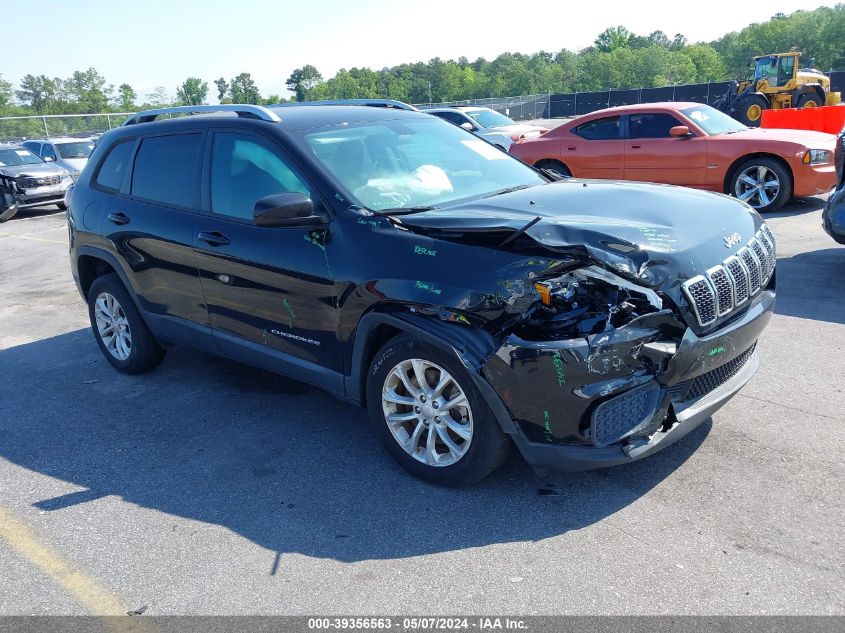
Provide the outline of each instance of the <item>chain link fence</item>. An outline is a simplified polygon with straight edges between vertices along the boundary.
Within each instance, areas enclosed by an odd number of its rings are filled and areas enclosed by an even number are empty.
[[[438,107],[473,106],[483,106],[497,111],[516,121],[531,120],[535,119],[548,118],[550,94],[539,94],[504,97],[497,97],[465,100],[449,102],[414,104],[417,108]]]
[[[12,117],[0,117],[0,142],[18,142],[31,138],[54,137],[62,136],[73,137],[86,137],[96,134],[100,134],[115,127],[119,127],[132,113],[109,113],[107,114],[50,115],[36,116]]]

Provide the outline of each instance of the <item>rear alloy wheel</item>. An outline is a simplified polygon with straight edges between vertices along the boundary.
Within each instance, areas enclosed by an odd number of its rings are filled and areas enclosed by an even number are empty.
[[[387,342],[376,355],[368,372],[366,389],[367,405],[374,429],[387,450],[401,466],[417,477],[442,485],[459,486],[477,482],[497,468],[509,454],[510,440],[502,430],[465,367],[453,356],[407,335],[401,335]]]
[[[132,374],[142,373],[158,365],[164,357],[165,351],[158,344],[144,322],[134,303],[117,275],[112,273],[101,276],[94,280],[89,291],[89,315],[95,338],[102,353],[112,366],[123,373]]]
[[[775,160],[762,158],[748,160],[737,168],[732,179],[730,190],[734,196],[750,205],[759,212],[773,211],[779,209],[792,197],[792,180],[786,169]]]

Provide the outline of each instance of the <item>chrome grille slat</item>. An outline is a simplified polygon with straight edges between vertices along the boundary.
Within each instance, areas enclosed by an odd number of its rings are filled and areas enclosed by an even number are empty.
[[[717,310],[720,317],[730,312],[734,306],[734,291],[731,279],[725,267],[720,265],[712,268],[707,271],[706,276],[715,292],[717,303]]]
[[[29,176],[18,177],[16,181],[17,186],[22,189],[28,189],[59,184],[61,178],[57,176],[35,177]]]
[[[731,255],[720,264],[707,270],[704,275],[698,275],[684,282],[682,290],[700,326],[707,326],[724,317],[743,305],[763,288],[770,280],[776,264],[776,257],[774,235],[764,223],[758,232],[735,255]]]
[[[735,303],[738,307],[746,302],[749,297],[749,290],[748,272],[738,257],[732,256],[725,260],[725,267],[731,277],[734,288]]]
[[[760,241],[754,238],[749,243],[749,247],[757,257],[760,263],[761,269],[761,285],[765,283],[769,276],[769,259],[767,254]]]

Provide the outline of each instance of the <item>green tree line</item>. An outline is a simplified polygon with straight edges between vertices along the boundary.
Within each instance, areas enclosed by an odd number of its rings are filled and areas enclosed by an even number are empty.
[[[285,81],[295,100],[362,98],[389,98],[412,103],[435,102],[526,94],[603,90],[611,88],[646,87],[714,81],[747,76],[751,56],[800,48],[805,63],[812,57],[820,69],[845,68],[845,3],[837,6],[777,15],[708,43],[691,43],[680,33],[671,38],[659,30],[646,35],[634,34],[623,26],[609,28],[599,34],[592,45],[577,52],[564,48],[557,52],[505,53],[489,61],[483,58],[447,60],[437,59],[375,70],[368,68],[344,68],[326,80],[312,64],[296,69]],[[76,71],[67,79],[28,74],[15,87],[0,75],[0,116],[39,114],[103,113],[171,105],[195,105],[207,102],[210,85],[201,78],[189,77],[171,93],[163,86],[141,97],[129,84],[112,85],[92,67],[85,71]],[[262,96],[250,74],[245,72],[234,77],[213,79],[217,99],[223,103],[271,104],[286,101],[278,95]]]

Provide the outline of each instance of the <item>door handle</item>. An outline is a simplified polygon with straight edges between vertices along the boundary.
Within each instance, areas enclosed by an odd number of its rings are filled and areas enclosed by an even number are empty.
[[[112,213],[109,213],[107,217],[109,221],[117,225],[123,225],[128,224],[131,220],[129,216],[122,212],[116,212]]]
[[[640,149],[641,147],[641,145],[631,145],[630,147],[633,149]]]
[[[575,151],[576,149],[576,147],[574,146],[570,146],[566,148],[570,151]]]
[[[211,246],[221,246],[229,244],[231,241],[219,232],[200,232],[197,236],[198,240],[205,242]]]

